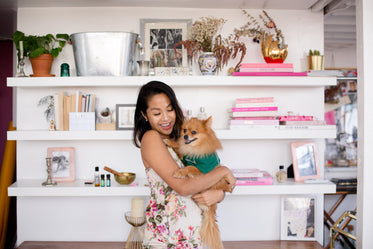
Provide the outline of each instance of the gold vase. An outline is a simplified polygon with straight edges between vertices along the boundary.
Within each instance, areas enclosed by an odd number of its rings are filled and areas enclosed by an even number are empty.
[[[288,45],[284,45],[284,47],[280,48],[278,44],[280,40],[273,40],[273,35],[269,35],[263,32],[261,39],[261,50],[264,60],[268,63],[283,63],[285,60],[288,54]]]

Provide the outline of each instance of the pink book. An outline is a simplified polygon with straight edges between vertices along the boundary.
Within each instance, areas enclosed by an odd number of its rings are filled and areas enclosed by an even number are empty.
[[[241,66],[241,68],[293,68],[293,64],[291,63],[242,63]]]
[[[258,98],[237,98],[236,100],[236,104],[241,103],[261,103],[270,102],[274,102],[274,97],[260,97]]]
[[[231,119],[233,120],[277,120],[277,118],[276,117],[268,116],[259,116],[255,117],[235,117]]]
[[[230,125],[279,125],[279,121],[275,119],[263,120],[263,119],[261,120],[230,120]]]
[[[277,111],[278,109],[278,107],[277,106],[273,106],[271,107],[237,107],[231,108],[231,111],[234,112],[240,112],[257,111]]]
[[[234,72],[233,71],[232,76],[307,76],[307,72]]]
[[[268,172],[264,171],[259,171],[264,173],[262,177],[236,177],[236,185],[272,185],[273,183],[273,178]]]
[[[279,116],[279,121],[313,121],[313,116]]]
[[[242,68],[241,67],[240,72],[294,72],[294,69],[292,68]]]

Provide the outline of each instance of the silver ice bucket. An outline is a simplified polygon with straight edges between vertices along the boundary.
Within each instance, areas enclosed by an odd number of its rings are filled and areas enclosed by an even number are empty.
[[[82,32],[72,34],[71,37],[77,74],[79,76],[130,76],[134,74],[136,64],[136,58],[139,52],[139,47],[142,48],[138,34],[129,32]]]

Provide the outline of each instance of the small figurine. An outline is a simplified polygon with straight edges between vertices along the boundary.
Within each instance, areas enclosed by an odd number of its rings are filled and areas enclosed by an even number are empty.
[[[52,131],[56,130],[55,129],[55,127],[54,120],[50,120],[49,130]]]

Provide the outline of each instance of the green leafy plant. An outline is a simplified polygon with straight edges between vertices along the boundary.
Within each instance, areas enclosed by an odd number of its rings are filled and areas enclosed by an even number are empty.
[[[23,32],[16,30],[12,37],[16,47],[18,55],[18,58],[20,58],[20,41],[24,42],[23,43],[23,56],[33,58],[35,58],[43,54],[51,54],[55,59],[59,55],[66,43],[70,41],[70,36],[67,34],[56,34],[56,36],[49,34],[41,36],[37,36],[33,35],[26,36]]]

